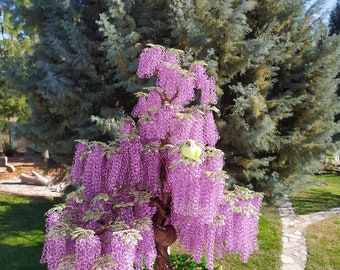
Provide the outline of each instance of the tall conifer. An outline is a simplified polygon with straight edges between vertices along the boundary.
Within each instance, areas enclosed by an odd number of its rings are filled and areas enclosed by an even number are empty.
[[[267,45],[256,47],[251,52],[255,57],[244,74],[234,78],[234,84],[229,87],[233,90],[233,103],[228,107],[226,102],[222,102],[221,107],[230,111],[221,117],[225,120],[225,142],[236,148],[227,160],[227,166],[233,169],[236,179],[252,185],[257,189],[264,190],[269,195],[285,192],[289,189],[297,190],[304,187],[302,177],[317,172],[320,168],[320,156],[333,146],[331,142],[332,136],[339,127],[334,121],[334,116],[339,110],[338,99],[336,95],[336,75],[339,65],[339,39],[328,37],[328,30],[320,19],[314,17],[318,8],[318,2],[306,11],[302,1],[261,1],[248,16],[249,24],[254,27],[248,36],[248,42],[262,42]],[[270,20],[264,20],[262,13],[266,13]]]
[[[16,147],[12,143],[12,138],[13,134],[11,125],[13,121],[17,121],[19,123],[25,120],[29,114],[29,107],[26,101],[26,98],[20,90],[20,82],[22,77],[26,76],[27,72],[27,60],[26,56],[32,54],[31,46],[37,40],[32,34],[35,30],[30,28],[24,28],[24,22],[16,17],[18,8],[28,8],[28,3],[21,3],[15,6],[12,0],[7,0],[0,3],[0,132],[2,133],[8,134],[8,138],[2,137],[1,145],[11,150]]]
[[[220,114],[215,114],[222,136],[219,144],[225,151],[227,169],[235,180],[272,194],[275,187],[294,182],[298,183],[301,175],[315,171],[321,154],[332,147],[330,139],[338,128],[333,119],[338,110],[333,84],[339,66],[338,37],[328,37],[328,30],[322,22],[316,18],[318,3],[305,11],[304,1],[249,0],[207,1],[185,0],[169,1],[123,1],[119,0],[85,1],[58,1],[52,0],[43,6],[45,19],[33,62],[35,66],[34,73],[27,83],[32,100],[33,118],[28,130],[32,138],[51,147],[71,153],[75,138],[105,140],[114,136],[107,130],[116,130],[117,111],[122,109],[129,113],[135,100],[132,94],[144,84],[135,75],[139,53],[146,44],[151,43],[180,49],[189,53],[184,56],[187,60],[202,59],[208,64],[207,72],[216,78],[219,97]],[[323,127],[317,123],[328,124]],[[146,85],[153,83],[151,79]]]
[[[102,39],[96,23],[104,7],[101,2],[85,1],[51,1],[39,11],[43,14],[42,22],[43,29],[39,35],[40,42],[35,48],[35,53],[31,60],[34,65],[34,71],[28,78],[27,82],[29,86],[26,93],[32,98],[32,118],[30,123],[23,128],[24,135],[41,146],[47,147],[54,152],[70,153],[74,145],[74,140],[81,138],[87,138],[97,140],[104,140],[108,138],[90,118],[98,116],[109,118],[116,113],[115,100],[112,93],[107,89],[106,85],[113,75],[105,63],[105,58],[99,47]],[[116,126],[116,122],[111,122],[112,126]]]
[[[340,31],[340,1],[338,0],[337,0],[336,4],[333,10],[331,11],[330,16],[329,22],[330,32],[331,36],[332,34],[336,34],[338,35]]]

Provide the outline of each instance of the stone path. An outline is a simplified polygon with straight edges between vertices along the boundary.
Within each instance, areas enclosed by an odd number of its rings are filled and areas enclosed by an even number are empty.
[[[58,185],[55,186],[51,185],[46,186],[31,184],[26,184],[22,183],[20,178],[18,177],[13,177],[12,179],[0,180],[0,193],[3,192],[21,195],[30,196],[54,197],[61,197],[62,195],[62,188]]]
[[[331,210],[304,215],[296,215],[293,208],[288,196],[285,196],[278,204],[279,212],[281,217],[283,229],[283,251],[281,256],[282,264],[282,270],[301,270],[305,269],[307,258],[307,254],[306,239],[304,235],[304,230],[307,226],[311,224],[336,215],[340,215],[340,207],[329,209]]]

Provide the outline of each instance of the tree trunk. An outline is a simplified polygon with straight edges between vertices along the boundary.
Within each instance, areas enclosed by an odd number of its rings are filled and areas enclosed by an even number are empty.
[[[153,225],[157,254],[155,266],[155,270],[165,270],[170,269],[170,257],[168,253],[168,248],[175,242],[177,237],[175,228],[171,225],[165,225],[166,221],[170,214],[170,208],[171,198],[168,193],[163,193],[163,201],[158,198],[151,198],[151,205],[155,206],[158,209],[153,217]]]
[[[168,178],[167,170],[165,161],[162,158],[162,164],[160,174],[160,178],[162,182],[162,191],[161,198],[157,197],[150,199],[150,205],[155,206],[157,210],[152,219],[154,232],[155,242],[157,253],[155,264],[155,270],[166,270],[170,269],[170,256],[168,252],[168,248],[175,242],[177,238],[177,234],[175,228],[171,225],[166,225],[166,221],[170,218],[171,208],[171,197],[170,193],[164,192],[164,188]],[[167,138],[163,144],[168,143],[168,135]]]

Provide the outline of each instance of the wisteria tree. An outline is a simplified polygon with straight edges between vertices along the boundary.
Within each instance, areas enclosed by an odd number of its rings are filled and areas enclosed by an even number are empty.
[[[168,248],[178,239],[178,244],[199,263],[205,255],[208,269],[213,269],[214,256],[221,258],[224,254],[235,253],[240,254],[240,259],[245,262],[253,251],[257,249],[258,216],[263,195],[236,186],[232,190],[226,189],[227,174],[223,169],[223,152],[215,148],[219,136],[215,123],[213,113],[217,101],[214,78],[206,74],[204,64],[199,62],[188,65],[183,64],[180,51],[168,50],[160,46],[151,45],[141,53],[137,75],[141,78],[147,78],[156,85],[145,88],[139,95],[139,100],[132,113],[133,118],[127,119],[122,125],[120,141],[107,143],[93,142],[80,142],[77,146],[71,173],[73,185],[80,186],[76,191],[68,195],[65,204],[58,205],[47,213],[46,224],[46,238],[41,261],[48,264],[48,269],[127,269],[155,269],[160,270],[171,269]]]

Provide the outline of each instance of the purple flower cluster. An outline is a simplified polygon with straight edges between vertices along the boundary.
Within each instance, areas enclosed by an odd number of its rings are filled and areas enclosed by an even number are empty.
[[[241,260],[246,261],[252,252],[258,248],[257,243],[258,216],[262,199],[259,194],[238,187],[233,191],[225,191],[226,174],[223,170],[223,152],[215,148],[219,137],[211,106],[217,103],[214,78],[207,75],[204,66],[198,63],[184,70],[180,67],[178,51],[167,50],[160,46],[152,46],[141,53],[137,75],[142,78],[149,78],[155,76],[157,86],[149,88],[147,93],[142,93],[132,113],[138,120],[137,124],[131,119],[123,123],[119,144],[116,148],[100,143],[79,143],[76,147],[71,173],[73,185],[83,184],[79,190],[69,195],[62,211],[52,211],[46,218],[46,237],[41,262],[48,264],[48,269],[101,269],[152,269],[157,255],[153,220],[156,220],[166,194],[170,194],[171,204],[167,206],[164,226],[175,228],[180,245],[198,261],[205,255],[208,269],[213,269],[213,258],[215,253],[219,257],[229,253],[240,253]],[[190,155],[182,156],[181,146],[190,139],[202,148],[198,159],[189,159]],[[198,106],[190,106],[199,93],[200,99]]]
[[[82,181],[82,177],[84,169],[85,163],[84,161],[83,163],[83,155],[87,153],[88,151],[89,150],[87,145],[85,144],[80,143],[76,145],[76,149],[73,160],[73,165],[71,171],[72,180],[72,184],[75,185],[80,184]]]
[[[205,145],[214,146],[219,138],[218,133],[212,112],[207,106],[211,104],[216,104],[217,101],[214,78],[206,74],[204,66],[201,64],[192,65],[188,70],[181,69],[178,63],[178,52],[168,51],[159,46],[154,46],[143,51],[140,57],[140,63],[138,68],[137,75],[142,78],[157,74],[156,86],[153,88],[149,88],[149,92],[141,96],[132,113],[134,117],[139,117],[139,132],[142,143],[153,141],[161,141],[168,133],[172,144],[179,144],[190,138]],[[204,110],[198,108],[186,107],[194,100],[196,91],[200,91],[201,100],[200,104]]]
[[[119,232],[111,233],[113,232],[105,234],[104,241],[105,245],[103,249],[105,254],[111,254],[114,262],[115,263],[114,267],[109,269],[115,270],[119,270],[124,269],[129,270],[133,270],[134,259],[136,251],[136,244],[132,242],[128,242],[127,238],[130,234],[127,232]]]
[[[95,235],[91,234],[90,236],[82,238],[76,240],[75,254],[76,262],[75,269],[90,270],[92,270],[93,262],[93,261],[101,256],[101,243],[99,237]]]
[[[66,240],[65,238],[61,236],[57,236],[53,237],[51,234],[51,231],[54,225],[55,227],[61,219],[61,215],[57,212],[52,212],[47,216],[46,221],[46,237],[42,254],[40,261],[40,263],[48,263],[48,269],[57,269],[57,268],[59,264],[59,260],[65,256],[66,254],[65,250],[66,246]]]
[[[138,77],[143,77],[150,78],[155,72],[158,68],[158,67],[161,63],[162,59],[164,59],[165,50],[162,47],[158,46],[154,46],[156,47],[148,48],[144,49],[140,56],[139,65],[137,72]]]
[[[192,254],[195,261],[200,262],[203,255],[205,255],[207,262],[206,268],[213,269],[214,253],[217,258],[222,258],[224,254],[240,254],[240,258],[243,262],[247,262],[248,258],[254,251],[258,249],[258,245],[256,236],[258,231],[258,217],[259,206],[262,200],[262,196],[254,194],[252,198],[246,199],[233,192],[228,192],[228,198],[219,205],[218,212],[212,222],[208,222],[204,219],[194,218],[190,215],[173,213],[171,221],[175,226],[178,232],[179,243],[187,252]]]
[[[202,106],[206,106],[210,104],[215,104],[217,103],[217,99],[215,87],[215,80],[212,76],[208,76],[204,67],[203,64],[197,64],[189,68],[190,72],[191,72],[195,74],[195,86],[196,88],[201,90],[201,98],[200,102]]]
[[[260,194],[252,193],[244,189],[236,188],[234,192],[229,191],[225,193],[225,198],[224,203],[220,205],[219,211],[223,219],[223,226],[217,226],[216,239],[218,248],[217,256],[221,257],[223,253],[233,253],[240,254],[241,261],[246,262],[251,254],[258,249],[258,245],[256,236],[258,231],[258,224],[260,207],[263,196]]]
[[[210,157],[200,163],[198,162],[187,162],[179,161],[172,165],[173,169],[169,170],[167,188],[172,193],[172,213],[175,214],[185,215],[193,219],[198,219],[203,223],[212,223],[218,211],[218,205],[222,202],[225,182],[223,181],[226,179],[219,177],[218,171],[222,169],[223,163],[223,159]],[[217,169],[213,171],[204,170],[207,166],[212,166],[213,160],[218,164],[214,164]]]
[[[48,269],[52,270],[63,269],[78,269],[76,270],[94,269],[95,264],[103,265],[109,256],[112,262],[110,267],[105,269],[133,269],[136,265],[140,267],[145,266],[149,269],[152,269],[156,254],[152,224],[151,219],[154,213],[154,209],[150,207],[144,192],[127,193],[123,195],[111,196],[105,193],[99,194],[90,201],[80,192],[73,197],[69,198],[62,212],[53,211],[49,213],[46,219],[46,238],[41,259],[41,263],[47,263]],[[138,202],[133,205],[134,200]]]

